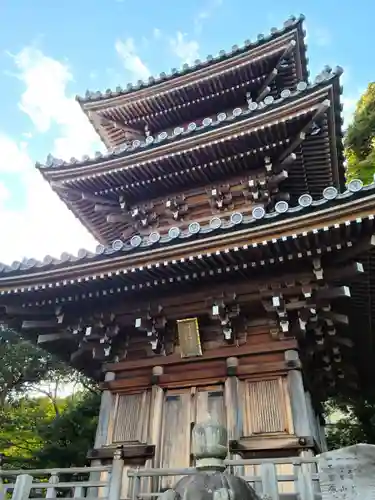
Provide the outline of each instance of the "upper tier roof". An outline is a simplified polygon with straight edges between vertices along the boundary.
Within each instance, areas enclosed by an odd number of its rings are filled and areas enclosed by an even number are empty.
[[[288,154],[295,153],[295,162],[289,167],[289,178],[283,186],[295,200],[301,192],[308,193],[317,198],[326,185],[332,184],[340,189],[344,184],[339,77],[341,73],[340,67],[333,73],[327,68],[310,87],[306,82],[300,82],[295,92],[285,89],[275,98],[268,96],[263,101],[240,107],[226,113],[219,113],[215,119],[208,118],[200,125],[193,122],[188,126],[170,133],[162,132],[157,137],[135,142],[130,146],[119,147],[104,155],[65,162],[49,157],[47,165],[39,165],[42,174],[72,211],[100,242],[107,244],[118,238],[124,228],[118,224],[109,225],[105,213],[93,210],[96,203],[120,207],[119,196],[125,197],[127,204],[134,204],[141,200],[169,195],[200,185],[220,182],[236,175],[251,175],[264,168],[266,156],[276,168]]]
[[[306,54],[302,24],[304,16],[289,19],[280,30],[273,28],[268,36],[259,35],[255,42],[246,41],[243,47],[234,46],[231,52],[221,51],[217,57],[208,56],[206,63],[198,61],[193,66],[185,65],[181,71],[173,69],[169,75],[162,73],[159,78],[150,77],[148,82],[139,81],[136,85],[129,84],[125,89],[118,87],[114,90],[108,90],[104,93],[98,92],[87,92],[85,97],[76,97],[81,106],[107,147],[114,147],[124,142],[129,135],[143,134],[146,123],[153,135],[161,130],[194,120],[201,116],[212,114],[216,111],[236,107],[246,99],[246,93],[250,93],[254,100],[260,97],[267,87],[271,93],[279,87],[294,88],[297,82],[308,78]]]

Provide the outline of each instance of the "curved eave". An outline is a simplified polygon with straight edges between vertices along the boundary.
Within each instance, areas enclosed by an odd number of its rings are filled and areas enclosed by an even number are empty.
[[[270,86],[270,94],[275,95],[280,87],[293,89],[307,74],[300,64],[304,59],[304,47],[303,38],[297,28],[266,45],[206,70],[199,71],[179,81],[142,92],[137,97],[121,96],[104,103],[95,103],[86,109],[82,106],[83,110],[89,118],[94,127],[108,147],[115,147],[127,141],[124,126],[137,130],[142,133],[146,122],[152,133],[157,133],[164,129],[181,125],[202,116],[213,115],[217,112],[241,105],[245,100],[246,92],[250,92],[255,99],[266,86]],[[287,67],[281,67],[280,64],[284,57],[289,61]],[[272,74],[277,69],[277,75]]]
[[[274,163],[305,127],[305,121],[312,123],[314,113],[328,99],[330,105],[322,116],[322,132],[316,136],[309,135],[291,151],[296,153],[296,160],[289,169],[289,177],[282,187],[295,198],[300,192],[309,192],[316,199],[327,185],[334,185],[340,189],[344,187],[344,178],[339,97],[340,91],[338,78],[334,77],[328,82],[320,83],[306,91],[290,96],[254,112],[245,112],[239,117],[228,116],[228,120],[187,134],[184,138],[173,137],[154,146],[148,146],[138,153],[107,160],[98,160],[94,164],[41,168],[41,172],[76,216],[101,243],[107,244],[120,237],[125,228],[118,224],[109,226],[104,213],[95,213],[93,204],[86,201],[73,201],[61,196],[60,188],[77,190],[102,196],[117,201],[120,194],[125,196],[128,203],[136,203],[143,200],[161,197],[202,184],[219,182],[234,175],[251,175],[264,169],[264,156],[269,156]],[[274,144],[269,141],[270,136],[274,137]]]
[[[296,107],[307,108],[313,105],[314,100],[318,99],[324,94],[330,99],[333,110],[333,116],[336,123],[340,122],[340,107],[336,105],[340,100],[339,76],[341,72],[340,68],[337,73],[331,73],[325,76],[315,84],[302,91],[289,92],[286,98],[280,97],[268,104],[262,103],[254,110],[244,109],[239,117],[229,113],[224,121],[219,120],[213,121],[208,125],[196,126],[194,130],[187,129],[178,134],[173,133],[158,137],[151,143],[146,143],[137,142],[127,149],[120,148],[105,155],[98,154],[95,158],[86,158],[81,161],[76,160],[69,162],[57,161],[52,160],[52,165],[37,165],[45,178],[49,181],[67,181],[90,176],[95,177],[121,169],[131,170],[136,168],[138,170],[152,162],[166,157],[185,154],[202,147],[209,147],[213,141],[219,141],[231,138],[231,134],[239,132],[250,127],[267,126],[267,122],[284,117],[288,112],[292,113]],[[336,134],[340,135],[341,130],[335,130]]]
[[[102,241],[111,242],[129,232],[129,222],[114,223],[106,218],[109,213],[119,213],[119,205],[118,198],[120,194],[125,195],[128,204],[133,205],[140,203],[135,194],[163,200],[182,191],[217,184],[236,177],[238,183],[249,175],[264,173],[264,156],[269,156],[277,172],[281,167],[277,158],[281,158],[287,148],[291,146],[293,140],[288,137],[298,137],[299,131],[313,122],[314,110],[291,119],[284,127],[280,125],[262,130],[257,133],[230,143],[230,147],[235,154],[228,157],[228,150],[225,156],[199,166],[200,168],[187,168],[178,175],[177,165],[170,174],[153,178],[160,182],[146,184],[139,182],[127,186],[126,179],[119,174],[111,176],[111,180],[116,179],[112,192],[103,179],[94,179],[92,183],[82,181],[75,183],[73,192],[67,187],[65,203],[79,213],[81,221],[88,221],[101,237]],[[337,184],[327,165],[331,165],[331,156],[327,143],[327,131],[321,133],[319,137],[308,137],[294,149],[295,159],[290,165],[284,166],[289,172],[289,178],[283,182],[281,188],[282,192],[289,193],[295,203],[300,192],[309,192],[317,199],[327,185]],[[101,200],[110,202],[116,204],[105,210],[96,211],[96,204],[101,204]],[[244,152],[240,149],[245,139],[246,148],[256,145],[257,147]],[[305,156],[312,151],[319,156],[317,160]],[[278,138],[274,143],[270,143],[268,138],[273,135]],[[91,199],[89,192],[100,193]],[[77,192],[82,193],[81,197],[75,197]],[[116,186],[123,188],[117,191]],[[158,168],[164,163],[160,162]]]
[[[77,96],[77,99],[85,111],[102,109],[117,105],[119,102],[124,103],[130,100],[138,100],[147,96],[174,88],[189,81],[197,81],[208,73],[215,74],[230,65],[235,65],[244,58],[258,50],[267,51],[282,37],[292,32],[297,32],[298,36],[302,43],[299,48],[301,52],[301,57],[298,70],[300,79],[307,79],[306,59],[303,41],[304,34],[302,26],[305,17],[301,15],[298,19],[292,19],[286,22],[281,30],[274,29],[268,36],[258,35],[258,40],[254,42],[248,42],[247,40],[242,48],[237,47],[229,53],[222,52],[215,58],[209,56],[207,62],[201,62],[190,67],[186,64],[181,71],[174,70],[168,75],[162,72],[159,78],[151,77],[148,82],[140,82],[136,85],[128,84],[127,89],[120,89],[113,91],[109,90],[105,93],[97,92],[88,92],[86,97]]]
[[[64,290],[82,289],[93,286],[101,289],[114,286],[110,283],[117,277],[130,283],[143,283],[162,270],[184,268],[188,272],[192,262],[197,262],[202,259],[215,259],[215,255],[224,255],[241,250],[246,251],[269,246],[273,248],[272,254],[278,256],[278,249],[288,249],[288,239],[294,240],[307,237],[342,227],[342,231],[347,233],[347,228],[360,222],[366,218],[372,222],[374,218],[375,185],[373,184],[357,192],[348,192],[336,196],[335,200],[324,199],[312,203],[307,207],[302,206],[291,208],[285,213],[273,213],[262,219],[244,218],[240,224],[228,220],[219,228],[205,227],[197,234],[186,235],[179,241],[173,238],[155,243],[145,240],[139,248],[124,244],[109,248],[99,247],[96,254],[81,252],[77,258],[64,254],[61,260],[49,259],[41,263],[31,260],[9,266],[2,266],[0,277],[0,296],[6,297],[14,294],[35,297],[52,295]]]

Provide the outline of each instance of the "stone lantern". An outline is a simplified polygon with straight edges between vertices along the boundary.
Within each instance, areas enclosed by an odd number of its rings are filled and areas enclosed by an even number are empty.
[[[159,496],[159,500],[260,500],[260,498],[245,480],[241,478],[225,472],[225,468],[224,460],[227,454],[227,432],[225,428],[213,421],[195,425],[193,432],[193,454],[196,460],[196,473],[192,475],[186,476],[179,480],[173,489],[169,489]]]

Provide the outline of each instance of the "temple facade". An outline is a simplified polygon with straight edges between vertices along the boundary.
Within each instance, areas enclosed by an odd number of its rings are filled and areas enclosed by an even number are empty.
[[[95,252],[80,250],[76,256],[63,253],[59,259],[47,255],[42,262],[31,259],[0,266],[0,320],[101,383],[103,392],[96,442],[88,457],[96,463],[107,463],[119,447],[126,466],[138,465],[159,468],[194,466],[191,450],[192,427],[210,417],[228,429],[230,457],[289,457],[326,451],[322,403],[332,394],[349,395],[369,390],[374,374],[372,324],[375,314],[372,296],[375,185],[364,186],[358,179],[345,184],[339,79],[343,70],[326,67],[314,80],[309,79],[302,17],[289,19],[283,26],[220,55],[125,88],[89,93],[77,100],[108,149],[104,154],[64,161],[49,156],[46,164],[36,165],[53,190],[99,242]],[[168,476],[158,488],[170,487]]]

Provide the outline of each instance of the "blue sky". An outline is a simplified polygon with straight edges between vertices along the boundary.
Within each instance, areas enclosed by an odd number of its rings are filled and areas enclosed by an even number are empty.
[[[89,154],[102,146],[73,99],[75,94],[84,94],[86,89],[101,90],[159,73],[231,47],[283,23],[291,15],[305,14],[311,76],[320,71],[325,64],[344,67],[344,113],[348,121],[358,96],[375,77],[375,54],[372,48],[375,2],[367,0],[355,3],[332,0],[307,2],[304,8],[300,1],[288,0],[283,2],[271,0],[264,4],[247,0],[193,0],[181,2],[168,0],[153,1],[113,0],[66,0],[62,2],[47,0],[0,0],[0,88],[1,102],[0,125],[0,146],[2,153],[0,160],[0,261],[8,263],[26,256],[41,258],[46,254],[60,255],[63,250],[74,252],[81,247],[92,247],[95,243],[92,239],[44,183],[33,167],[36,160],[43,161],[49,152],[64,158]]]

